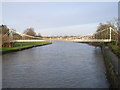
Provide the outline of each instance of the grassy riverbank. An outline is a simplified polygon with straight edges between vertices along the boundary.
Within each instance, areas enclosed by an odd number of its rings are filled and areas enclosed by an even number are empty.
[[[20,42],[22,43],[18,42],[16,43],[14,43],[14,47],[12,48],[6,48],[8,47],[0,48],[0,50],[3,54],[4,53],[15,51],[23,50],[26,49],[38,46],[41,46],[51,44],[51,42]]]
[[[120,57],[120,47],[111,43],[108,44],[108,45],[113,52],[114,53],[118,56]]]

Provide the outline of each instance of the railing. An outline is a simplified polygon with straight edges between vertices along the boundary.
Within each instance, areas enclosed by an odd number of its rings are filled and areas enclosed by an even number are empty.
[[[110,41],[117,40],[118,40],[118,31],[114,29],[111,27],[108,28],[100,31],[99,31],[93,34],[94,38],[97,39],[110,39]]]
[[[46,40],[14,40],[11,42],[44,42]]]
[[[111,42],[111,40],[109,39],[96,39],[84,40],[76,39],[72,41],[77,42]]]
[[[88,37],[87,39],[83,37],[82,39],[78,39],[72,40],[70,41],[81,42],[105,42],[118,41],[118,34],[119,34],[117,30],[116,30],[111,27],[108,28],[97,32],[90,36],[92,37],[90,38],[87,36],[85,37]]]
[[[38,37],[32,36],[24,34],[22,34],[13,30],[9,30],[9,33],[10,41],[13,42],[16,40],[31,40],[35,39],[33,40],[40,40],[42,38]],[[17,37],[17,39],[16,39],[15,34]]]
[[[118,31],[110,27],[109,28],[99,31],[95,33],[91,36],[93,38],[86,39],[83,37],[82,39],[78,39],[68,40],[69,41],[73,41],[78,42],[76,41],[81,42],[106,42],[117,41],[118,39]],[[38,37],[32,36],[24,34],[22,34],[13,30],[9,30],[9,34],[11,41],[12,42],[16,42],[14,41],[19,42],[25,42],[30,41],[28,42],[32,41],[30,42],[34,41],[38,41],[42,38]],[[15,39],[14,35],[16,35],[14,34],[18,35],[19,38]]]

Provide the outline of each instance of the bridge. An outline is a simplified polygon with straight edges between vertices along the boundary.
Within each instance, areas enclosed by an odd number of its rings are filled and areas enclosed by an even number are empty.
[[[46,40],[14,40],[11,42],[44,42]]]
[[[39,37],[31,36],[26,34],[22,34],[18,32],[17,32],[14,30],[10,29],[8,33],[5,34],[9,34],[10,42],[44,42],[46,40],[43,40]]]
[[[118,39],[118,30],[111,28],[113,27],[108,27],[110,28],[107,28],[103,30],[98,31],[89,36],[87,35],[88,36],[83,36],[79,38],[81,39],[62,39],[65,41],[82,42],[106,42],[117,41]],[[32,36],[24,34],[22,34],[18,32],[16,32],[16,31],[11,29],[10,31],[9,29],[8,35],[9,33],[10,42],[43,42],[47,40],[43,40],[39,37]]]
[[[72,41],[77,42],[111,42],[113,40],[107,39],[97,39],[85,40],[76,39]]]
[[[113,27],[108,27],[110,28],[107,28],[103,30],[93,33],[94,34],[89,37],[90,38],[85,39],[83,35],[83,38],[79,39],[72,40],[70,41],[77,42],[105,42],[118,41],[118,33],[119,35],[118,30],[111,28]],[[86,37],[87,37],[87,36],[86,35]]]

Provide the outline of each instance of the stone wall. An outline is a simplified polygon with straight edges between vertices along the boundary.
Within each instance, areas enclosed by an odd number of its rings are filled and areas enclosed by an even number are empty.
[[[110,48],[103,45],[102,47],[101,47],[104,59],[104,62],[106,67],[106,71],[107,77],[110,83],[112,89],[113,88],[118,88],[120,85],[118,85],[119,83],[119,75],[118,71],[119,73],[118,62],[119,58],[109,49]]]

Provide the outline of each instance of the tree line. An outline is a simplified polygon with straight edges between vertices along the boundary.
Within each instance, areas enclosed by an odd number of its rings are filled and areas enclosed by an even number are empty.
[[[0,43],[0,47],[9,47],[13,46],[11,45],[12,43],[10,41],[10,32],[9,34],[10,29],[5,25],[0,25],[0,40],[1,38]],[[37,34],[34,29],[35,28],[28,28],[24,30],[23,34],[25,34],[31,36],[43,38],[42,37],[40,33]],[[21,37],[19,34],[13,33],[13,38],[17,40],[19,40]],[[27,39],[26,36],[25,39]],[[15,29],[14,31],[16,31]]]

